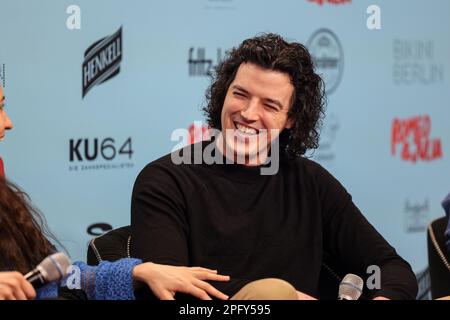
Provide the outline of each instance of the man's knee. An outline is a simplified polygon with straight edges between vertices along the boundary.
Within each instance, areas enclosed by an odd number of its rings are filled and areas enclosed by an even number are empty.
[[[274,278],[263,279],[254,281],[246,285],[237,293],[230,300],[297,300],[297,293],[295,288],[291,284],[286,281],[280,279]]]

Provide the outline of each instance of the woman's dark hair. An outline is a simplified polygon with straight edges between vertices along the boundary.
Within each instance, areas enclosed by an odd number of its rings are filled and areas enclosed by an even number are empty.
[[[321,78],[315,73],[312,59],[308,51],[303,45],[294,42],[288,43],[281,36],[274,34],[265,34],[245,40],[239,47],[231,49],[222,63],[217,66],[213,75],[212,85],[208,89],[206,95],[207,104],[203,109],[209,125],[213,128],[221,130],[221,112],[228,88],[234,79],[240,65],[245,62],[249,62],[270,70],[280,71],[288,74],[294,87],[293,103],[288,115],[294,121],[291,129],[285,129],[280,136],[280,148],[285,150],[290,155],[295,157],[303,155],[309,149],[316,149],[318,145],[320,124],[324,114],[325,99],[324,84]]]
[[[55,238],[49,233],[44,219],[36,210],[31,207],[28,196],[13,184],[0,176],[0,271],[17,271],[24,273],[28,272],[43,260],[47,256],[56,250],[46,237]]]

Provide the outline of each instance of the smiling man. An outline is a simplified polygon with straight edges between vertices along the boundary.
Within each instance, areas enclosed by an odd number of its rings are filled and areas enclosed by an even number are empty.
[[[228,88],[221,114],[221,128],[224,133],[223,138],[218,140],[218,147],[222,154],[229,155],[235,163],[242,163],[248,165],[260,165],[266,162],[268,153],[273,142],[283,130],[291,128],[293,120],[287,116],[291,107],[294,88],[288,74],[275,70],[266,69],[252,62],[244,62],[239,66],[235,78]]]
[[[320,165],[304,157],[305,151],[318,147],[319,127],[324,105],[324,91],[322,79],[315,73],[311,56],[302,44],[287,42],[277,34],[268,34],[246,40],[239,46],[231,50],[224,61],[217,67],[214,80],[207,92],[207,105],[204,109],[210,127],[216,131],[213,139],[177,150],[176,154],[187,154],[196,159],[196,150],[209,150],[216,161],[203,161],[173,162],[173,153],[156,160],[145,167],[136,180],[133,191],[131,225],[132,233],[131,254],[146,261],[181,266],[203,266],[231,276],[230,282],[212,284],[233,299],[305,299],[322,298],[319,288],[323,260],[331,258],[343,273],[355,273],[366,279],[368,266],[378,266],[380,271],[380,287],[363,290],[366,298],[385,299],[414,299],[417,292],[417,283],[410,267],[363,216],[344,187]],[[271,174],[262,174],[262,169],[279,160],[279,168]],[[149,294],[141,291],[138,296]]]

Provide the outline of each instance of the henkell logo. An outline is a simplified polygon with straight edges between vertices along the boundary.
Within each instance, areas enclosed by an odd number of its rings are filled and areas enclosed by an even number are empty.
[[[418,116],[407,119],[401,119],[395,118],[392,123],[391,144],[391,153],[394,157],[397,153],[397,145],[401,146],[400,156],[402,160],[414,163],[420,160],[425,161],[431,161],[439,159],[443,157],[441,142],[440,138],[430,139],[431,123],[431,118],[427,115],[422,116]]]
[[[84,57],[84,61],[82,65],[82,97],[84,97],[90,89],[96,85],[100,84],[112,78],[120,72],[120,63],[122,59],[122,26],[115,33],[107,37],[101,39],[92,44],[85,52]]]
[[[351,3],[351,0],[308,0],[308,2],[311,2],[319,4],[319,5],[323,5],[324,3],[328,3],[333,5],[337,5],[342,4]]]

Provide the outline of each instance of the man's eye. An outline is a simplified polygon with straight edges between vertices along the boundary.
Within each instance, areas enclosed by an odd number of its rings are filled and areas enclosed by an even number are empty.
[[[276,106],[269,104],[265,104],[265,106],[269,109],[274,111],[278,111],[278,108]]]
[[[234,92],[232,93],[236,96],[242,97],[246,97],[245,94],[238,92]]]

